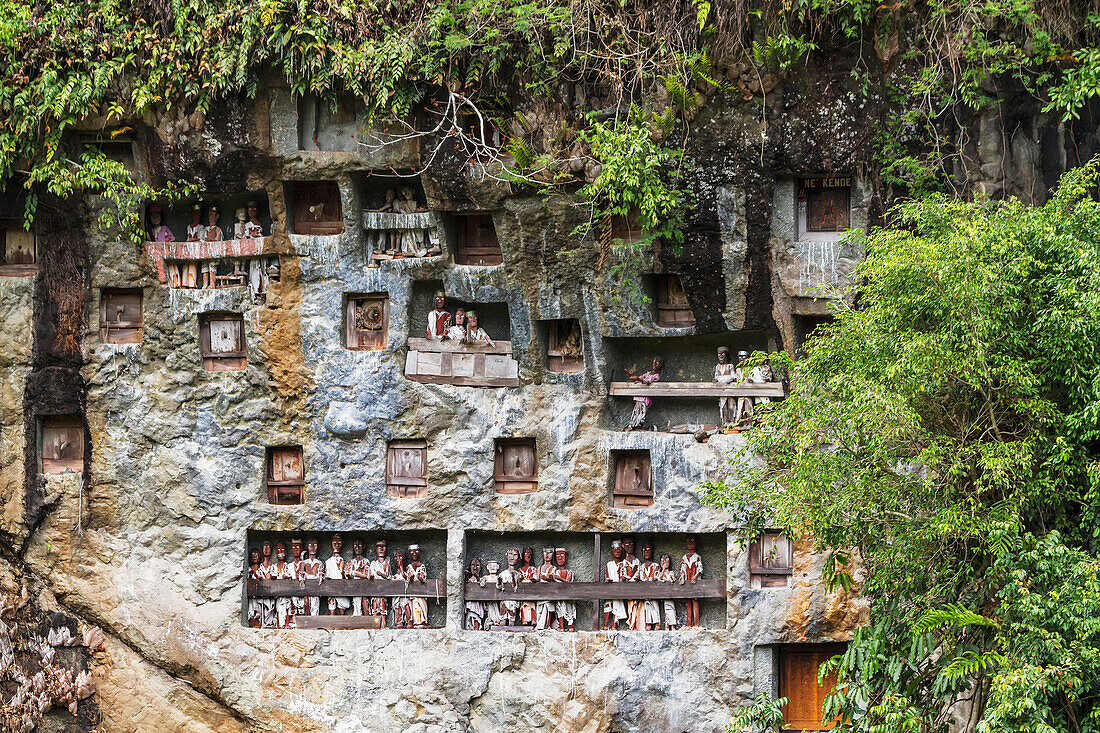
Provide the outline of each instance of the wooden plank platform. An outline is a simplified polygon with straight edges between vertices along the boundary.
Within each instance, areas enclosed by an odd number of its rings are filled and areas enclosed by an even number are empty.
[[[495,342],[494,346],[473,346],[444,341],[436,341],[425,339],[409,339],[409,350],[406,358],[405,375],[408,380],[424,383],[463,386],[498,387],[518,387],[520,383],[518,376],[518,362],[512,358],[512,344],[507,341]]]
[[[318,597],[351,596],[384,597],[416,597],[445,598],[447,594],[445,579],[428,579],[426,583],[413,583],[406,588],[404,582],[399,580],[327,579],[321,582],[313,581],[305,581],[303,589],[301,582],[296,580],[260,580],[248,579],[246,583],[246,592],[249,597]]]
[[[309,630],[314,629],[381,629],[381,618],[377,616],[354,616],[320,615],[318,616],[295,616],[294,622],[297,629]]]
[[[458,353],[504,355],[512,355],[512,345],[510,341],[494,341],[494,346],[473,346],[448,340],[439,341],[422,338],[408,338],[408,348],[419,352],[430,353]]]
[[[509,585],[504,591],[492,586],[483,587],[474,583],[465,583],[464,599],[468,601],[533,600],[618,600],[622,599],[639,600],[726,598],[726,580],[722,578],[704,578],[693,584],[642,582],[575,582],[571,583],[557,582],[521,583],[514,592]]]
[[[261,256],[265,252],[271,252],[273,237],[269,235],[263,238],[237,239],[209,242],[202,241],[196,242],[185,241],[167,242],[145,242],[146,253],[153,264],[160,282],[167,285],[168,279],[164,267],[164,260],[203,260],[229,258],[244,258]]]
[[[611,396],[681,397],[685,398],[704,397],[758,397],[781,398],[786,396],[783,382],[753,383],[743,383],[739,385],[723,385],[713,382],[658,382],[651,385],[645,385],[634,382],[611,382],[609,392]]]

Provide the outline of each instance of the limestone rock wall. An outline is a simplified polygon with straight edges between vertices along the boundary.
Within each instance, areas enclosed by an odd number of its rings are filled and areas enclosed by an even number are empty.
[[[91,452],[86,481],[74,474],[27,481],[28,383],[40,345],[35,324],[45,278],[0,278],[0,521],[11,546],[0,567],[34,577],[43,602],[106,631],[106,648],[90,665],[100,689],[77,728],[105,730],[457,731],[554,730],[591,732],[716,730],[757,690],[775,691],[774,647],[782,643],[845,640],[868,613],[857,597],[823,592],[818,555],[800,543],[788,588],[752,588],[745,550],[728,537],[724,567],[707,570],[726,579],[725,613],[708,629],[672,632],[491,633],[462,630],[462,570],[468,532],[727,533],[730,519],[698,502],[697,484],[720,475],[741,437],[718,435],[701,444],[690,435],[619,431],[625,400],[606,396],[624,358],[662,343],[671,373],[681,350],[722,341],[795,349],[801,332],[796,318],[825,314],[820,286],[842,286],[861,253],[853,244],[801,242],[792,230],[795,177],[827,174],[854,176],[852,224],[865,227],[880,215],[882,193],[867,165],[868,109],[836,74],[794,81],[750,102],[715,95],[696,120],[689,183],[697,199],[681,251],[601,250],[595,238],[573,233],[587,215],[577,198],[510,188],[475,165],[460,169],[451,154],[429,160],[427,142],[340,152],[300,151],[299,106],[285,87],[264,88],[255,101],[235,100],[178,140],[149,131],[140,153],[149,176],[201,178],[210,196],[265,190],[282,278],[259,304],[244,289],[164,289],[138,246],[91,224],[96,202],[84,216],[90,281],[80,353]],[[249,532],[343,532],[346,537],[431,530],[443,537],[448,596],[440,629],[325,632],[250,629],[241,622]],[[491,211],[505,260],[497,267],[454,266],[449,239],[440,258],[367,264],[359,182],[369,170],[420,170],[433,211]],[[407,339],[425,330],[417,295],[440,285],[457,301],[504,304],[522,385],[515,389],[413,383],[403,375]],[[331,179],[340,185],[345,233],[326,237],[290,233],[286,182]],[[199,316],[212,311],[243,314],[248,367],[236,372],[204,372],[199,347]],[[530,495],[501,496],[493,490],[493,440],[521,436],[536,439],[540,487]],[[388,293],[390,312],[387,346],[378,352],[342,348],[346,294]],[[655,503],[633,511],[611,507],[611,450],[648,449],[653,462]],[[396,498],[385,493],[386,441],[406,437],[428,441],[428,490],[422,498]],[[127,346],[100,343],[98,325],[101,288],[141,288],[144,340]],[[301,506],[272,506],[264,491],[264,449],[281,445],[303,446],[307,501]],[[652,304],[628,280],[662,273],[680,274],[697,319],[695,328],[661,329],[653,323]],[[583,332],[585,369],[576,375],[549,372],[539,320],[578,318]],[[45,509],[28,525],[25,505],[33,482]],[[697,421],[717,420],[717,400],[708,400]]]

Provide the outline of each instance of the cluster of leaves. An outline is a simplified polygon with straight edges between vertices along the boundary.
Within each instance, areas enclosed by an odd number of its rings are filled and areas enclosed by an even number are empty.
[[[1008,74],[1047,99],[1047,108],[1072,117],[1100,89],[1100,52],[1091,45],[1099,21],[1084,9],[1046,0],[928,0],[912,12],[866,0],[678,0],[660,4],[641,0],[368,0],[57,0],[11,0],[0,7],[0,180],[16,179],[29,187],[48,186],[64,195],[76,189],[103,193],[120,205],[130,182],[98,157],[91,161],[68,143],[68,134],[77,124],[115,125],[138,119],[157,120],[178,110],[207,112],[231,94],[255,95],[264,72],[277,69],[299,94],[354,95],[364,108],[368,123],[407,118],[449,94],[467,101],[508,100],[517,109],[532,100],[550,100],[565,126],[584,132],[593,144],[613,134],[633,139],[670,113],[694,107],[699,82],[711,83],[707,55],[724,63],[744,57],[780,73],[791,73],[830,36],[872,43],[886,61],[897,53],[904,61],[891,90],[898,103],[881,141],[889,177],[913,187],[932,185],[941,178],[945,111],[957,101],[979,107],[994,98],[982,85],[989,78]],[[631,177],[617,179],[668,232],[679,229],[682,191],[664,174],[654,183]],[[608,86],[616,121],[598,128],[562,101],[562,82]],[[516,142],[512,147],[521,164],[545,166],[547,153]],[[628,168],[648,176],[650,148],[633,146],[638,157]],[[596,202],[604,211],[620,208],[621,200]],[[601,196],[612,189],[601,183],[587,192]],[[635,103],[647,110],[641,117],[628,112]],[[915,139],[923,146],[915,153],[906,146]],[[605,171],[627,170],[614,162]]]
[[[967,699],[980,731],[1100,731],[1100,584],[1096,583],[1100,545],[1100,220],[1100,205],[1094,199],[1099,163],[1068,173],[1049,203],[1031,208],[1016,201],[960,203],[939,194],[899,206],[892,226],[866,234],[867,260],[858,268],[859,308],[837,305],[835,321],[814,333],[803,357],[783,363],[793,377],[790,397],[764,414],[726,480],[708,485],[709,500],[744,517],[748,533],[775,522],[826,547],[857,549],[865,575],[862,592],[872,600],[872,623],[858,631],[846,654],[836,660],[842,682],[825,712],[844,716],[851,731],[943,731],[954,702]]]

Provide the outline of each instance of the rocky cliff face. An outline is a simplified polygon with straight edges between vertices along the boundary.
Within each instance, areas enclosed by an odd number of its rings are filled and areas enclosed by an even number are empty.
[[[702,444],[689,434],[619,430],[630,399],[607,396],[623,365],[646,365],[654,350],[663,352],[667,381],[706,381],[714,347],[796,349],[801,337],[824,312],[824,289],[843,286],[861,251],[835,238],[801,239],[796,188],[800,176],[851,176],[851,226],[867,226],[881,215],[883,194],[869,166],[868,133],[876,102],[857,97],[842,77],[812,74],[749,99],[714,96],[696,119],[689,180],[697,201],[682,251],[606,250],[573,230],[588,214],[575,197],[519,190],[444,155],[428,161],[423,145],[361,146],[350,152],[302,150],[298,106],[286,88],[272,87],[196,121],[179,138],[148,133],[138,144],[141,176],[202,179],[207,198],[259,194],[274,230],[265,253],[280,260],[280,279],[258,303],[246,287],[200,290],[164,288],[143,248],[93,226],[94,199],[79,220],[83,330],[78,353],[57,353],[59,308],[49,274],[0,280],[0,492],[5,588],[15,595],[25,585],[41,615],[55,609],[65,618],[42,623],[99,626],[106,632],[104,648],[71,663],[91,671],[99,690],[74,718],[51,712],[50,729],[234,731],[715,730],[757,690],[777,693],[775,650],[784,643],[844,641],[868,613],[858,598],[824,593],[813,548],[797,544],[789,587],[753,588],[746,552],[727,536],[730,518],[700,505],[696,485],[721,474],[740,437],[719,434]],[[606,536],[709,532],[725,538],[704,573],[725,580],[726,600],[704,615],[709,629],[667,632],[504,633],[464,631],[462,572],[474,533],[521,533],[553,544],[562,532],[597,532]],[[324,631],[253,629],[244,624],[246,549],[258,536],[302,536],[333,531],[369,539],[438,536],[426,558],[434,577],[446,577],[447,597],[431,608],[437,629]],[[362,221],[366,173],[420,169],[426,204],[435,211],[490,211],[504,261],[493,268],[453,264],[454,232],[444,237],[442,257],[369,263]],[[440,287],[454,303],[484,304],[513,346],[521,387],[465,387],[409,381],[404,374],[408,338],[422,335],[428,294]],[[39,476],[39,429],[43,416],[82,414],[89,439],[85,474]],[[332,235],[292,234],[293,198],[285,182],[325,179],[339,183],[345,232]],[[199,350],[201,314],[242,314],[247,366],[241,371],[205,372]],[[390,307],[385,349],[364,352],[344,349],[346,296],[384,292]],[[612,451],[648,449],[653,467],[654,505],[630,510],[611,506]],[[535,438],[539,490],[523,496],[493,490],[495,438]],[[386,442],[410,437],[427,441],[427,490],[421,498],[397,498],[386,491]],[[269,504],[264,485],[266,447],[301,445],[306,469],[306,503],[294,507]],[[143,335],[139,345],[101,343],[100,308],[103,288],[141,289]],[[665,273],[679,274],[696,319],[695,327],[659,328],[643,288],[626,287]],[[985,162],[1006,144],[1014,164],[1036,172],[1035,150],[1065,132],[1005,133],[994,116],[982,122],[978,157]],[[581,324],[585,369],[570,375],[548,370],[544,320],[575,319]],[[718,415],[714,398],[677,408],[670,397],[652,410],[677,422],[714,423]],[[1005,176],[982,168],[980,181],[1004,187]]]

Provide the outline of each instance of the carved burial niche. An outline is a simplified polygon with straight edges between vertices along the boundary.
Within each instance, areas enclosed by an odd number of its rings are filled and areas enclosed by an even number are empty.
[[[339,187],[336,181],[296,181],[289,184],[293,207],[293,225],[295,234],[322,235],[334,235],[344,232],[344,225]]]
[[[100,299],[100,339],[101,343],[124,344],[136,344],[142,341],[142,291],[138,289],[102,289]]]
[[[455,263],[462,265],[491,266],[503,264],[502,252],[497,237],[492,217],[489,213],[480,213],[463,213],[451,215],[457,239],[457,245],[455,253]]]
[[[679,275],[670,274],[658,276],[656,281],[657,289],[656,297],[657,317],[657,324],[661,327],[693,327],[695,323],[695,318],[681,281]]]
[[[246,353],[243,316],[229,313],[214,313],[200,315],[200,341],[204,368],[208,371],[220,371],[243,370],[246,366]]]
[[[0,220],[0,265],[16,269],[33,267],[36,263],[36,241],[33,233],[24,229],[21,222],[9,220]]]
[[[612,452],[612,459],[614,470],[614,482],[612,490],[613,507],[627,509],[651,506],[654,502],[650,454],[648,450],[621,450]]]
[[[497,493],[506,494],[525,494],[537,490],[537,478],[538,464],[535,439],[531,438],[514,438],[512,439],[497,439],[495,445],[494,481]]]
[[[637,241],[641,238],[643,233],[638,222],[638,214],[637,210],[633,210],[627,215],[609,215],[607,221],[610,231],[611,238],[614,240],[619,240],[623,243],[632,243]]]
[[[267,448],[266,480],[269,503],[283,505],[304,504],[304,470],[303,449],[299,446],[288,446],[286,447],[271,447]]]
[[[40,450],[41,470],[42,474],[61,474],[69,471],[79,473],[83,472],[85,441],[84,421],[78,416],[45,416],[41,419],[40,440]]]
[[[840,232],[850,227],[850,200],[851,178],[833,178],[810,178],[800,179],[798,193],[799,199],[805,201],[806,209],[806,232]]]
[[[382,293],[361,295],[355,294],[347,296],[345,316],[345,332],[346,348],[350,350],[377,350],[384,349],[387,343],[389,312],[389,295]]]
[[[426,442],[422,440],[394,440],[389,443],[387,451],[386,473],[387,495],[405,498],[415,498],[422,497],[426,490]]]
[[[786,587],[793,570],[793,547],[790,538],[778,532],[765,531],[759,538],[751,542],[749,548],[750,577],[754,580],[760,580],[760,587]]]
[[[788,698],[789,702],[783,709],[784,730],[812,731],[829,730],[835,727],[836,720],[822,723],[823,704],[825,699],[833,690],[836,684],[836,672],[829,675],[823,684],[818,683],[818,672],[821,664],[833,656],[843,652],[843,645],[822,644],[779,647],[779,696]]]
[[[566,373],[584,372],[583,345],[580,326],[578,319],[560,319],[547,321],[548,354],[549,370],[553,372]]]

